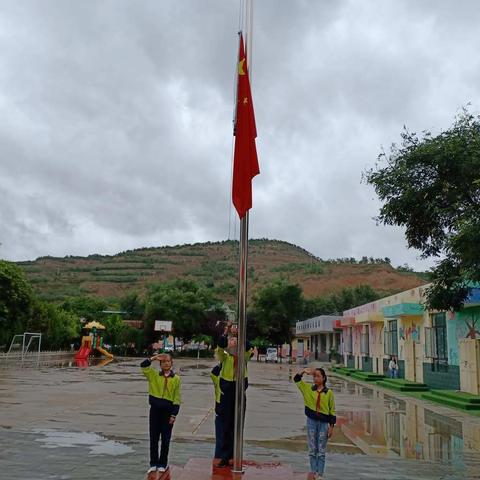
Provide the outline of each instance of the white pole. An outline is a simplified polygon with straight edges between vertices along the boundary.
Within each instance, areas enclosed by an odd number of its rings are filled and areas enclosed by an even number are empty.
[[[25,341],[25,332],[22,337],[22,356],[21,354],[22,361],[23,363],[24,357]]]

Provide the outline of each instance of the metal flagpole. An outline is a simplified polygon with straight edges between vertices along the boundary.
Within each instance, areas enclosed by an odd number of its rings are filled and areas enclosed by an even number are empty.
[[[234,462],[233,471],[239,473],[243,472],[242,464],[243,460],[243,435],[245,408],[245,372],[246,364],[245,360],[246,338],[246,309],[247,275],[248,243],[248,210],[245,215],[241,220],[240,225],[239,274],[238,309],[238,326],[237,349],[236,383],[235,400],[234,444]]]
[[[245,359],[246,341],[246,331],[247,323],[246,314],[247,280],[248,239],[249,211],[248,210],[240,222],[239,263],[238,309],[237,359],[236,374],[235,409],[234,436],[234,459],[233,472],[238,473],[243,473],[243,449],[245,406],[245,377],[246,363]],[[253,11],[252,0],[246,0],[246,21],[247,47],[246,51],[247,59],[247,65],[249,67],[249,76],[251,65],[250,61],[251,55],[252,27]]]

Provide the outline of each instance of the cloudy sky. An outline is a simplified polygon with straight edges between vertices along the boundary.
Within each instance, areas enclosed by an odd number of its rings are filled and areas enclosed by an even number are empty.
[[[110,253],[146,246],[226,239],[229,235],[230,191],[234,73],[236,60],[239,1],[215,0],[96,0],[0,0],[0,257],[13,260],[30,259],[43,255]],[[261,175],[254,180],[254,207],[251,217],[251,236],[282,239],[301,245],[322,258],[363,255],[392,258],[394,264],[409,263],[419,268],[430,265],[417,259],[419,253],[407,250],[401,229],[377,226],[373,219],[380,207],[373,191],[361,182],[362,171],[373,165],[380,150],[398,139],[404,124],[413,130],[448,128],[461,106],[470,102],[475,113],[480,107],[480,10],[476,1],[350,0],[297,1],[255,0],[252,70]],[[230,238],[239,231],[231,223]]]

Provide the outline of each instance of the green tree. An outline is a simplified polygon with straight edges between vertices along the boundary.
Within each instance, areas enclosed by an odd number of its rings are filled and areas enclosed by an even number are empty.
[[[436,135],[426,130],[420,136],[405,130],[401,135],[402,141],[400,145],[392,145],[390,152],[380,154],[377,166],[365,173],[366,182],[373,186],[379,198],[383,203],[377,221],[386,225],[398,225],[404,227],[408,246],[420,250],[424,258],[431,257],[438,259],[432,271],[433,284],[427,294],[428,307],[436,309],[460,309],[470,293],[472,283],[480,282],[480,173],[480,118],[465,110],[455,120],[450,128]]]
[[[33,291],[24,274],[15,264],[6,261],[0,260],[0,345],[7,345],[15,334],[20,334],[24,332],[33,312],[34,300]]]
[[[141,352],[143,349],[143,331],[127,325],[124,325],[124,328],[120,332],[117,339],[117,345],[121,346],[120,351],[124,356],[129,350],[129,345],[134,343],[135,347],[134,348],[136,352]]]
[[[128,318],[135,319],[141,319],[145,312],[145,304],[137,292],[133,291],[135,292],[130,292],[120,299],[119,305],[121,310],[126,312]]]
[[[47,348],[56,349],[66,348],[79,337],[81,328],[79,317],[72,313],[64,310],[53,304],[41,301],[37,301],[33,309],[33,313],[28,325],[29,330],[42,333],[42,345]]]
[[[124,343],[125,336],[128,331],[128,326],[124,322],[120,315],[108,315],[102,320],[102,324],[105,326],[104,337],[104,342],[110,345],[115,346]]]
[[[302,289],[297,284],[290,284],[283,280],[279,280],[266,286],[257,292],[253,300],[253,315],[259,331],[262,337],[267,338],[273,345],[279,345],[291,341],[291,329],[302,316],[304,308],[304,301]]]
[[[173,322],[173,333],[177,337],[189,342],[194,335],[203,333],[203,327],[208,318],[208,312],[218,308],[218,302],[213,296],[210,289],[202,287],[191,281],[177,281],[151,285],[146,297],[145,324],[145,333],[148,344],[156,340],[156,335],[153,329],[155,320],[169,320]]]
[[[66,311],[73,313],[89,321],[95,320],[103,322],[109,315],[102,312],[108,308],[108,305],[106,301],[100,298],[94,297],[84,296],[82,297],[76,297],[68,299],[62,304],[62,308]]]
[[[355,287],[347,287],[338,292],[325,297],[319,297],[312,299],[305,300],[303,316],[304,319],[310,318],[321,315],[341,315],[345,310],[374,301],[381,297],[370,285],[360,285]]]

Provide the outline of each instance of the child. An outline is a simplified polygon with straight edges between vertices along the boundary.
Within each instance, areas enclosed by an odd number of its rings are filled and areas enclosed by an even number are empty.
[[[147,377],[149,384],[149,401],[150,407],[149,422],[150,444],[150,467],[146,473],[149,473],[157,471],[164,472],[168,470],[168,455],[171,436],[174,423],[180,407],[181,389],[180,377],[173,372],[172,367],[173,362],[171,354],[164,353],[145,360],[141,363],[141,367],[143,374]],[[159,360],[161,370],[159,372],[151,367],[151,362]],[[160,435],[161,437],[161,450],[159,458],[158,448]]]
[[[396,361],[396,357],[394,355],[390,360],[388,369],[390,378],[398,378],[398,365]]]
[[[219,420],[221,424],[221,460],[215,466],[220,468],[229,466],[230,462],[233,458],[234,440],[235,393],[236,385],[237,346],[236,327],[229,321],[222,337],[220,337],[216,351],[217,357],[221,364],[220,379],[220,388],[221,392],[219,410]],[[252,348],[247,341],[245,356],[245,361],[248,362],[252,355]],[[245,368],[245,391],[248,387],[248,372]],[[233,335],[228,336],[229,332]]]
[[[294,380],[301,393],[302,393],[305,405],[305,413],[307,417],[307,431],[310,462],[310,471],[309,478],[313,479],[322,478],[325,466],[325,458],[327,441],[332,435],[334,426],[336,421],[334,395],[332,391],[326,387],[327,377],[325,371],[321,367],[316,369],[305,369],[295,375]],[[310,385],[303,381],[302,377],[305,373],[313,375],[314,384]]]
[[[221,391],[220,386],[220,377],[221,365],[216,365],[211,372],[211,378],[214,385],[215,393],[215,447],[214,458],[220,460],[222,457],[221,449],[222,435],[222,424],[220,414]]]

